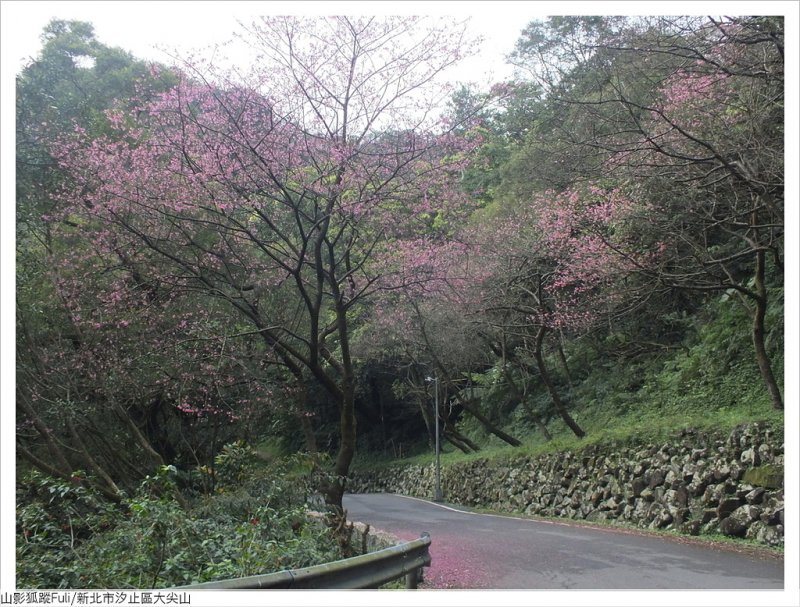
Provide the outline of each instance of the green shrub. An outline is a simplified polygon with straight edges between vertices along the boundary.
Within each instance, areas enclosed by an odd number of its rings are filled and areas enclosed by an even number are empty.
[[[109,505],[83,487],[57,481],[35,473],[18,489],[17,584],[26,588],[159,588],[266,573],[287,568],[305,567],[341,558],[341,552],[330,529],[311,522],[304,503],[318,466],[306,457],[297,456],[264,464],[255,457],[254,451],[242,442],[225,447],[216,462],[218,480],[216,493],[198,498],[188,512],[174,498],[178,471],[172,466],[162,466],[156,475],[146,477],[136,494],[120,508]],[[72,521],[72,529],[64,529],[64,521]],[[78,529],[86,531],[76,538]]]
[[[119,509],[85,484],[86,476],[82,471],[75,471],[70,481],[48,477],[36,471],[29,471],[17,480],[16,541],[17,582],[19,586],[61,587],[62,582],[59,571],[74,558],[75,550],[91,537],[114,528],[122,519]]]
[[[249,518],[240,520],[228,516],[210,517],[187,514],[174,501],[144,499],[136,503],[130,520],[108,533],[98,535],[80,548],[71,564],[62,571],[65,580],[71,580],[70,586],[101,588],[158,588],[261,574],[286,568],[302,567],[339,558],[335,543],[327,529],[317,527],[307,522],[305,510],[301,508],[279,511],[267,506],[258,507],[249,512]]]

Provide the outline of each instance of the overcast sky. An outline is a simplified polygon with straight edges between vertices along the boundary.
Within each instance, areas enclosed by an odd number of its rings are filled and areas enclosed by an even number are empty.
[[[505,64],[504,56],[510,52],[522,29],[533,19],[551,14],[596,14],[601,7],[603,13],[641,13],[644,5],[650,13],[675,14],[703,13],[716,4],[722,10],[735,13],[736,5],[747,6],[746,2],[587,2],[571,1],[551,2],[514,1],[406,2],[379,1],[367,2],[343,1],[339,2],[213,1],[178,2],[174,1],[77,1],[67,2],[2,0],[3,71],[15,73],[40,51],[40,36],[45,25],[54,18],[88,21],[94,25],[97,38],[106,45],[123,47],[138,58],[168,61],[168,57],[159,48],[176,49],[182,53],[229,41],[239,29],[238,22],[249,24],[255,17],[265,14],[374,14],[447,14],[470,17],[470,31],[485,38],[479,58],[468,64],[456,78],[460,80],[473,80],[486,83],[510,76],[511,68]],[[759,2],[759,9],[763,12],[770,2]]]
[[[16,72],[37,55],[41,47],[39,40],[44,26],[53,18],[82,20],[93,23],[97,38],[106,45],[122,47],[140,58],[170,62],[163,49],[185,52],[231,41],[239,23],[249,24],[255,17],[266,14],[329,14],[335,5],[337,14],[377,13],[410,14],[451,14],[470,18],[469,27],[473,33],[484,37],[480,56],[459,73],[458,79],[486,82],[510,76],[511,68],[505,64],[504,56],[511,51],[521,31],[529,21],[544,14],[543,8],[550,3],[520,2],[368,2],[214,2],[12,2],[3,2],[3,50],[5,67]]]

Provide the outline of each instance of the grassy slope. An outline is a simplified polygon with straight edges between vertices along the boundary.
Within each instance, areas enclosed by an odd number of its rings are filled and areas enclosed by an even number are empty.
[[[507,430],[523,441],[522,447],[514,448],[485,433],[473,422],[467,421],[462,428],[483,447],[478,454],[465,455],[448,444],[443,445],[442,464],[477,458],[502,457],[522,453],[533,454],[574,449],[594,443],[654,441],[666,438],[682,428],[729,430],[740,424],[756,421],[766,421],[780,433],[783,427],[783,412],[772,409],[757,368],[749,335],[749,319],[745,311],[735,302],[724,297],[706,307],[705,318],[695,318],[696,328],[692,329],[681,347],[637,362],[601,360],[578,344],[573,344],[570,363],[574,387],[562,386],[573,405],[572,413],[588,436],[582,440],[577,439],[559,419],[552,417],[547,426],[553,437],[549,442],[521,414],[509,423]],[[776,377],[783,379],[782,302],[778,301],[767,320],[771,329],[768,340]],[[354,464],[354,469],[396,464],[398,460],[361,453]],[[428,445],[420,445],[415,454],[401,461],[408,464],[427,464],[432,460]],[[547,396],[541,389],[536,406],[546,407]]]

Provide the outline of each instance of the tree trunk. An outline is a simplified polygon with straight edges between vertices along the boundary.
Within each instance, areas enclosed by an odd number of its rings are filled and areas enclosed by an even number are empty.
[[[521,441],[503,431],[490,422],[490,420],[485,416],[467,400],[456,397],[458,401],[466,411],[470,413],[474,417],[483,425],[485,429],[507,443],[513,446],[521,446]]]
[[[48,451],[62,473],[68,475],[73,471],[73,467],[62,450],[53,438],[52,433],[48,427],[24,397],[18,399],[18,403],[30,418],[35,428],[45,441]]]
[[[335,280],[331,280],[329,285],[336,302],[337,330],[339,341],[339,349],[341,354],[340,365],[341,379],[339,385],[341,391],[340,408],[340,443],[334,470],[336,477],[333,484],[329,504],[337,513],[341,511],[343,520],[345,516],[342,504],[342,500],[352,460],[355,452],[356,442],[355,383],[352,358],[350,353],[349,330],[347,315],[347,309]],[[336,264],[332,246],[329,251],[330,276],[334,275]],[[320,345],[322,352],[327,351],[322,340]]]
[[[453,425],[446,422],[445,428],[444,428],[441,436],[464,453],[476,452],[480,451],[480,447],[468,438],[457,431]]]
[[[356,422],[354,412],[354,391],[351,384],[344,387],[340,413],[340,444],[335,463],[334,472],[336,477],[331,484],[328,493],[328,505],[339,511],[343,512],[342,501],[350,466],[355,452],[356,436]]]
[[[756,307],[753,315],[752,336],[757,361],[760,372],[769,394],[774,409],[783,410],[784,406],[781,393],[773,373],[765,345],[765,318],[768,300],[767,292],[764,280],[766,251],[757,251],[756,256],[755,287],[756,295],[755,299]]]
[[[547,428],[537,415],[535,415],[531,406],[527,399],[527,395],[520,390],[507,368],[504,362],[502,368],[503,375],[514,396],[523,407],[531,419],[542,433],[546,441],[550,441],[552,436]]]
[[[97,462],[91,455],[73,422],[68,416],[66,419],[68,429],[76,444],[80,449],[83,457],[88,467],[92,471],[103,480],[111,491],[118,494],[120,491],[117,485],[107,472]]]
[[[570,415],[565,404],[560,397],[553,383],[547,370],[542,352],[542,346],[544,337],[546,333],[546,328],[542,325],[537,332],[534,351],[534,355],[542,380],[551,396],[553,402],[558,412],[562,419],[578,438],[583,438],[586,434]]]

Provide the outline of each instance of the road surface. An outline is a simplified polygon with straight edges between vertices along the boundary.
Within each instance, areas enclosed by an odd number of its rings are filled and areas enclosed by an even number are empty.
[[[350,520],[363,522],[405,540],[417,539],[423,531],[430,532],[432,565],[425,572],[425,588],[556,589],[708,589],[782,589],[784,582],[783,560],[773,556],[758,556],[631,531],[580,526],[571,524],[474,513],[452,506],[391,494],[345,495],[344,504]]]

